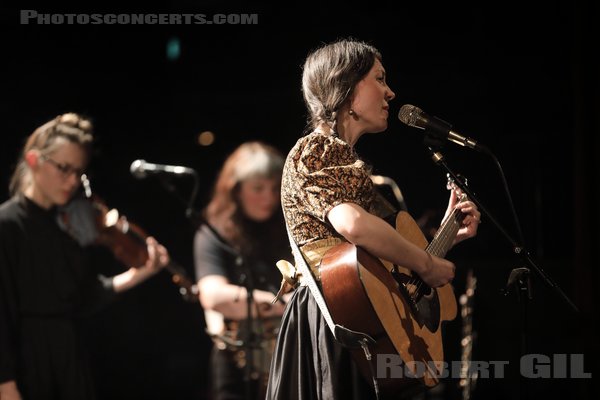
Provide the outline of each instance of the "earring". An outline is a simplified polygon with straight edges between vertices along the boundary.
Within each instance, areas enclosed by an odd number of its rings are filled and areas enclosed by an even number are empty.
[[[349,111],[349,115],[351,115],[351,116],[355,115],[355,114],[354,110],[350,109]]]

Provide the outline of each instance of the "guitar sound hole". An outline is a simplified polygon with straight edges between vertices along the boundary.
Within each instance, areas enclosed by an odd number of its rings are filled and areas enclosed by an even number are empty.
[[[439,325],[440,319],[440,306],[437,292],[424,283],[420,278],[411,276],[400,272],[395,267],[391,272],[392,276],[397,283],[399,291],[406,300],[415,319],[422,328],[424,326],[432,332],[436,331]]]
[[[406,295],[412,298],[415,303],[419,302],[422,297],[432,298],[434,291],[418,277],[405,274],[400,272],[395,268],[391,272],[392,276],[398,284],[400,289],[406,292]]]
[[[401,294],[406,300],[409,305],[411,311],[414,316],[418,319],[417,297],[418,293],[418,288],[414,279],[410,276],[400,272],[395,268],[391,272],[392,276],[397,283],[398,289]]]

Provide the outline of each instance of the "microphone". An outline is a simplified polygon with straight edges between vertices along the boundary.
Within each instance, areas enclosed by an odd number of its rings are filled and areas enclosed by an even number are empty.
[[[413,127],[426,130],[427,132],[435,137],[442,139],[446,139],[459,145],[479,151],[483,151],[487,150],[484,145],[479,144],[474,140],[468,137],[462,135],[452,130],[452,126],[446,122],[436,117],[427,115],[424,111],[417,107],[409,104],[405,104],[401,108],[398,115],[399,120],[405,124]]]
[[[130,171],[133,176],[138,179],[143,179],[149,174],[153,174],[166,173],[180,175],[185,174],[196,175],[196,171],[194,169],[182,166],[177,166],[149,163],[141,159],[133,161],[130,167]]]

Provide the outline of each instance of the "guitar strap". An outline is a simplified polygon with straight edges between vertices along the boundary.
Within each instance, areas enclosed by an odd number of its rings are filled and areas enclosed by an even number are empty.
[[[330,312],[316,280],[304,257],[292,236],[286,219],[286,228],[290,244],[296,265],[306,282],[325,320],[335,339],[344,346],[350,348],[357,348],[361,347],[364,349],[368,359],[370,359],[370,354],[367,345],[375,343],[374,339],[365,333],[352,331],[334,322]]]
[[[372,356],[368,346],[376,343],[374,339],[365,333],[353,331],[334,322],[315,278],[304,257],[292,236],[286,218],[286,228],[290,244],[296,267],[302,275],[306,282],[329,328],[337,342],[346,347],[351,349],[362,348],[371,371],[375,394],[377,399],[379,398],[379,388],[372,362]]]

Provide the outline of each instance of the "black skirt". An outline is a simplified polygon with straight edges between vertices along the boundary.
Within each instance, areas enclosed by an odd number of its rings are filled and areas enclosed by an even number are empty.
[[[296,289],[285,311],[271,364],[266,400],[297,400],[375,399],[375,392],[359,373],[348,351],[335,340],[319,309],[309,288],[303,286]]]

